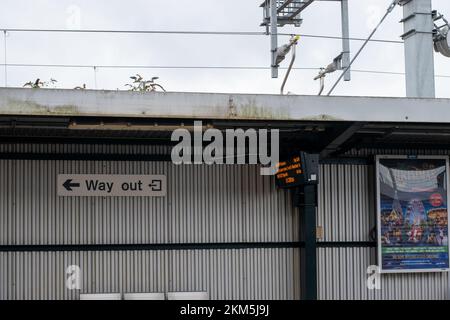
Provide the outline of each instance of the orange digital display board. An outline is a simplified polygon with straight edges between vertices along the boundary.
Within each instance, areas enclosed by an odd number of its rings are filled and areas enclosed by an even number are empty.
[[[299,155],[293,156],[284,161],[280,161],[277,165],[277,172],[275,176],[277,186],[281,188],[293,188],[302,185],[312,183],[317,183],[318,163],[318,155],[311,155],[300,151]]]
[[[285,188],[294,187],[299,185],[303,183],[304,177],[303,178],[304,170],[303,172],[301,157],[297,156],[289,159],[290,160],[279,162],[277,165],[278,170],[277,171],[276,176],[277,186]]]

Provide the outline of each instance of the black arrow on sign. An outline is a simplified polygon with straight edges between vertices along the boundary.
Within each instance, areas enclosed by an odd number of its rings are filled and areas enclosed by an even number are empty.
[[[65,181],[63,185],[67,191],[73,191],[72,187],[80,187],[80,184],[78,183],[72,183],[72,179],[69,179]]]

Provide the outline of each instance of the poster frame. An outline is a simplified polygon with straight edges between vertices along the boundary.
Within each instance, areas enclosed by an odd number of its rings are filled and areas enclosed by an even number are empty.
[[[438,159],[445,160],[446,164],[446,177],[447,199],[447,218],[449,215],[449,203],[450,197],[449,174],[449,156],[435,155],[375,155],[375,164],[376,194],[375,198],[376,200],[376,207],[377,215],[376,219],[377,231],[377,260],[380,273],[420,273],[443,272],[450,272],[450,261],[449,262],[449,267],[447,268],[414,269],[397,269],[393,270],[389,269],[383,269],[382,262],[381,226],[381,216],[380,193],[380,189],[379,168],[381,159],[418,159],[429,160]],[[448,245],[449,257],[450,260],[450,245]],[[448,223],[446,228],[450,231]]]

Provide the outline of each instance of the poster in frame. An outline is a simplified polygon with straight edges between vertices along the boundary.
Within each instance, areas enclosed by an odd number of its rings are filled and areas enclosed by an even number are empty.
[[[411,156],[377,155],[376,160],[376,185],[378,262],[381,273],[439,272],[449,271],[448,218],[448,208],[449,190],[448,186],[449,166],[448,156]]]

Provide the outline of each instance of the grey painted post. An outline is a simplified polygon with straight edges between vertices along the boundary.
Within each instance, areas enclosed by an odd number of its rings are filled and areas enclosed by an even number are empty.
[[[348,4],[348,0],[341,0],[341,9],[342,31],[342,46],[343,50],[342,61],[342,66],[345,70],[350,64],[350,51],[349,28],[349,17]],[[345,73],[344,77],[344,81],[350,81],[351,77],[350,68]]]
[[[271,53],[272,53],[271,57],[272,61],[271,62],[272,78],[278,78],[278,68],[276,65],[276,56],[278,44],[277,39],[278,35],[277,34],[278,23],[277,18],[277,7],[276,0],[270,0],[270,20],[271,42]]]
[[[434,28],[432,16],[432,9],[431,0],[402,0],[399,4],[403,6],[403,15],[404,33],[402,37],[405,43],[406,93],[407,97],[435,98],[434,58],[432,29]]]

